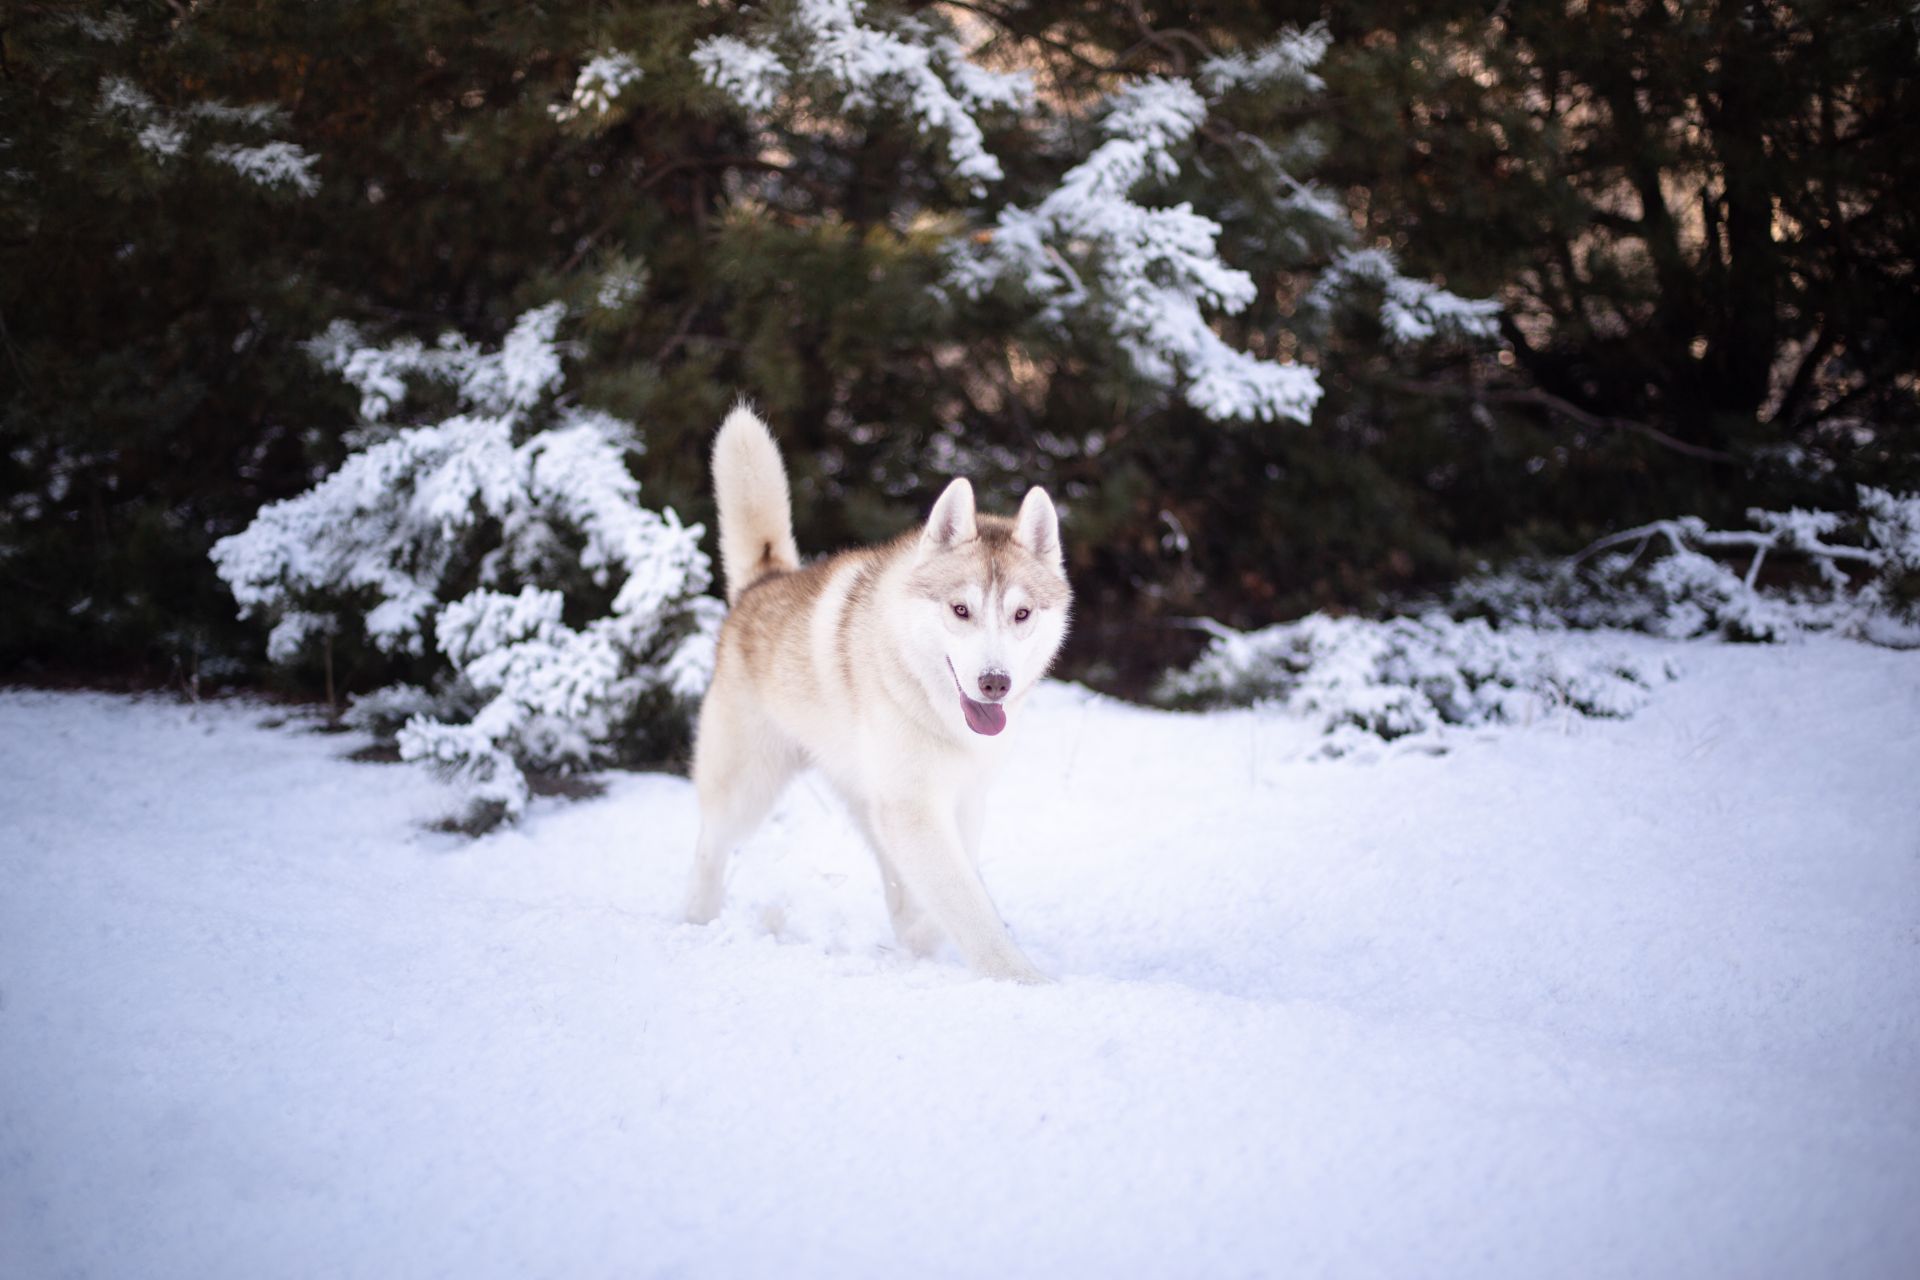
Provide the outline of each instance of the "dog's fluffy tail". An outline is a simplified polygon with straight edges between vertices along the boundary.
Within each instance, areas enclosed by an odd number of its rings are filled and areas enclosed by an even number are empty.
[[[712,467],[718,512],[721,557],[728,603],[734,603],[749,586],[769,574],[798,569],[799,557],[792,530],[789,486],[780,453],[766,425],[744,403],[735,407],[724,421],[713,447]]]

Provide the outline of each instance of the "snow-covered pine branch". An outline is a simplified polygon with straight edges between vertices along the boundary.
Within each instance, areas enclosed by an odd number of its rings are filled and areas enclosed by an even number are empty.
[[[1202,58],[1190,75],[1143,75],[1121,84],[1092,106],[1059,106],[1037,98],[1026,75],[985,69],[935,16],[898,14],[860,0],[801,0],[765,11],[745,10],[740,32],[707,37],[691,55],[705,79],[753,117],[777,117],[793,133],[819,132],[847,114],[888,110],[945,139],[951,169],[979,198],[1003,173],[975,116],[984,111],[1016,111],[1040,127],[1034,132],[1070,145],[1081,113],[1098,117],[1097,140],[1037,202],[974,210],[976,230],[953,238],[946,281],[950,293],[973,300],[996,291],[1022,300],[1042,332],[1118,350],[1136,376],[1176,392],[1211,419],[1308,420],[1321,393],[1318,373],[1304,365],[1256,356],[1223,340],[1208,317],[1243,313],[1258,296],[1254,276],[1222,259],[1222,224],[1184,200],[1157,207],[1142,197],[1181,179],[1194,162],[1197,136],[1212,124],[1214,108],[1256,94],[1306,98],[1325,87],[1314,70],[1330,44],[1325,26],[1288,30],[1261,47]],[[1490,333],[1495,304],[1468,300],[1400,275],[1384,251],[1345,252],[1327,268],[1322,290],[1305,298],[1321,308],[1363,286],[1383,292],[1380,315],[1396,341],[1419,341],[1443,330],[1480,338]],[[1273,203],[1289,217],[1315,223],[1319,241],[1337,243],[1353,234],[1341,203],[1287,171],[1273,147],[1242,133],[1233,144],[1274,189]]]
[[[1920,496],[1860,486],[1857,512],[1749,510],[1750,530],[1715,530],[1697,515],[1660,520],[1603,537],[1563,563],[1540,570],[1518,570],[1471,579],[1458,590],[1456,607],[1542,625],[1631,627],[1674,638],[1714,634],[1738,640],[1782,641],[1810,632],[1829,632],[1897,647],[1920,647]],[[1769,585],[1762,572],[1785,564],[1790,573],[1783,585]]]
[[[1446,332],[1463,338],[1487,340],[1497,336],[1500,305],[1491,299],[1464,299],[1434,284],[1401,275],[1393,255],[1382,248],[1340,250],[1303,300],[1303,310],[1324,315],[1340,303],[1375,293],[1379,294],[1378,319],[1392,342],[1412,345]]]
[[[971,63],[949,31],[926,20],[896,14],[884,26],[869,21],[866,0],[800,0],[767,20],[756,20],[746,37],[723,35],[701,40],[692,55],[704,78],[750,114],[766,115],[801,98],[829,116],[886,109],[902,112],[921,131],[943,135],[953,172],[977,193],[1002,176],[1000,161],[987,150],[975,113],[989,109],[1022,109],[1032,102],[1031,81],[1026,75],[997,73]]]
[[[1332,40],[1326,26],[1320,22],[1303,29],[1291,28],[1283,31],[1274,40],[1256,49],[1211,56],[1200,63],[1195,77],[1208,96],[1215,99],[1236,91],[1257,91],[1279,87],[1291,87],[1307,93],[1319,93],[1326,86],[1314,69],[1323,60]]]
[[[1117,343],[1139,375],[1156,384],[1181,386],[1188,401],[1211,418],[1308,419],[1321,393],[1317,376],[1306,367],[1256,358],[1229,346],[1210,328],[1202,306],[1238,313],[1254,300],[1252,276],[1221,261],[1217,245],[1221,226],[1184,203],[1160,209],[1137,204],[1130,193],[1149,180],[1170,181],[1181,172],[1176,153],[1207,117],[1206,102],[1190,83],[1180,78],[1147,77],[1110,96],[1101,127],[1106,139],[1033,208],[1003,207],[990,234],[955,245],[950,279],[962,293],[975,298],[1008,281],[1037,303],[1039,323],[1059,331],[1088,320]]]
[[[615,103],[630,86],[640,81],[643,73],[632,56],[620,50],[607,50],[592,56],[586,60],[577,74],[568,103],[550,105],[549,113],[555,121],[565,124],[584,118],[592,122],[604,121],[611,113]]]
[[[445,664],[438,690],[385,690],[364,709],[363,723],[399,707],[410,713],[397,738],[403,758],[431,762],[459,781],[477,806],[496,816],[517,816],[528,796],[525,771],[567,769],[608,757],[640,714],[683,717],[710,675],[719,605],[702,593],[710,578],[697,527],[643,507],[623,453],[638,446],[632,424],[555,399],[563,377],[557,335],[564,309],[556,303],[523,314],[497,350],[449,333],[431,347],[409,340],[374,346],[340,322],[309,345],[316,358],[359,390],[368,444],[306,494],[262,509],[247,529],[216,544],[213,561],[246,615],[271,616],[270,657],[289,662],[312,640],[356,624],[381,651],[423,654],[430,640]],[[452,392],[459,410],[436,421],[394,427],[389,420],[426,384]],[[574,626],[563,617],[569,603],[601,612]],[[455,598],[456,583],[480,584]]]
[[[189,141],[200,140],[200,153],[259,188],[311,196],[319,190],[319,179],[314,170],[318,157],[297,145],[282,139],[238,142],[231,137],[206,137],[207,131],[255,133],[285,127],[288,121],[278,108],[264,103],[237,107],[217,100],[198,102],[179,110],[166,110],[130,80],[110,75],[100,81],[94,114],[110,127],[127,132],[147,155],[163,165],[187,154]]]
[[[1329,47],[1326,30],[1287,31],[1262,49],[1204,59],[1192,77],[1148,76],[1115,90],[1100,107],[1102,141],[1033,207],[1008,206],[998,211],[991,231],[955,243],[949,280],[966,297],[1006,288],[1030,300],[1040,325],[1062,335],[1086,326],[1117,344],[1142,379],[1173,389],[1209,418],[1307,421],[1322,392],[1317,372],[1303,365],[1256,357],[1223,341],[1205,313],[1238,314],[1257,297],[1253,277],[1220,257],[1221,225],[1184,202],[1157,208],[1139,201],[1141,191],[1180,179],[1215,103],[1253,88],[1309,95],[1324,87],[1313,69]],[[1397,341],[1418,341],[1449,325],[1463,335],[1488,336],[1496,304],[1463,300],[1436,286],[1402,277],[1384,252],[1342,252],[1321,278],[1326,298],[1360,278],[1385,290],[1381,316]],[[1270,147],[1244,135],[1238,142],[1266,170],[1289,213],[1316,222],[1329,240],[1351,235],[1340,205],[1287,171]]]

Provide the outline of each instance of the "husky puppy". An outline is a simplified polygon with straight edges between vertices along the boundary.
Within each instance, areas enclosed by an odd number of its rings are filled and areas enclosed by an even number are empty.
[[[792,531],[789,488],[780,454],[765,424],[743,405],[726,418],[712,450],[722,564],[731,611],[719,638],[714,679],[700,710],[693,771],[702,816],[686,918],[707,923],[721,911],[729,853],[757,826],[793,773],[817,767],[845,801],[876,858],[895,935],[913,954],[926,955],[948,936],[977,973],[1028,982],[1045,980],[1013,941],[975,870],[987,790],[1027,696],[1050,665],[1067,632],[1070,602],[1055,506],[1042,488],[1031,488],[1014,519],[977,514],[970,482],[955,478],[936,501],[925,524],[881,545],[847,551],[802,567]]]

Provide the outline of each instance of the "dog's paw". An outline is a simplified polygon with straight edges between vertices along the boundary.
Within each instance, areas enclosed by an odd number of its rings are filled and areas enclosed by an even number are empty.
[[[1031,986],[1053,985],[1054,980],[1021,957],[998,960],[979,967],[978,971],[984,976],[999,981],[1005,981]]]

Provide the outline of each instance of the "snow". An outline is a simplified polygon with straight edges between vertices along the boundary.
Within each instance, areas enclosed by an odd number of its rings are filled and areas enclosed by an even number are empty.
[[[158,159],[165,160],[177,156],[182,152],[186,139],[186,131],[177,124],[157,121],[140,127],[135,137],[143,149]]]
[[[183,113],[187,116],[224,125],[258,129],[281,128],[288,127],[287,114],[277,105],[271,102],[251,103],[239,107],[218,100],[204,100],[188,105]]]
[[[208,155],[256,185],[266,187],[290,186],[303,195],[314,195],[319,189],[319,179],[312,171],[318,157],[294,144],[283,141],[273,141],[255,146],[216,144],[208,149]]]
[[[98,108],[102,115],[128,117],[136,121],[148,119],[156,113],[156,107],[151,97],[125,77],[109,76],[100,81]]]
[[[1752,530],[1714,530],[1699,515],[1669,517],[1602,537],[1568,560],[1487,573],[1458,586],[1459,604],[1530,626],[1632,627],[1676,639],[1711,633],[1734,639],[1788,641],[1811,632],[1828,632],[1900,648],[1920,648],[1920,608],[1908,584],[1920,570],[1920,495],[1862,486],[1857,489],[1858,511],[1748,509]],[[1762,580],[1761,572],[1774,552],[1801,561],[1802,575],[1777,586]],[[1727,559],[1745,554],[1744,570]],[[1805,567],[1813,568],[1818,582],[1805,580]]]
[[[1169,673],[1160,684],[1163,694],[1180,706],[1254,705],[1262,702],[1318,723],[1324,735],[1319,755],[1379,750],[1384,740],[1396,743],[1394,750],[1447,751],[1454,728],[1527,723],[1559,716],[1625,718],[1641,710],[1675,672],[1665,663],[1651,661],[1602,636],[1509,627],[1496,630],[1483,619],[1454,620],[1436,611],[1425,616],[1376,620],[1319,613],[1245,634],[1212,622],[1202,624],[1211,637],[1206,649],[1186,670]]]
[[[865,0],[798,0],[777,28],[752,41],[719,34],[699,41],[691,56],[706,82],[727,94],[740,108],[759,115],[772,111],[797,75],[815,83],[833,112],[864,112],[887,106],[903,111],[921,132],[944,134],[953,171],[977,192],[1003,176],[999,161],[986,147],[974,110],[1027,106],[1032,94],[1031,78],[1023,73],[998,73],[969,62],[957,41],[918,21],[902,22],[902,35],[863,23]],[[777,38],[794,47],[791,63],[767,42]]]
[[[1231,314],[1244,310],[1257,296],[1252,276],[1223,262],[1217,249],[1221,226],[1184,203],[1156,209],[1136,203],[1129,193],[1151,179],[1169,181],[1181,172],[1175,152],[1206,119],[1206,102],[1187,81],[1149,76],[1109,94],[1101,128],[1107,139],[1062,176],[1059,186],[1030,210],[1011,205],[999,211],[992,232],[954,244],[948,277],[960,292],[975,299],[1014,280],[1038,303],[1040,323],[1064,332],[1072,319],[1088,315],[1124,351],[1138,375],[1163,384],[1181,383],[1185,399],[1212,419],[1308,420],[1321,394],[1317,373],[1305,367],[1257,358],[1227,345],[1200,310],[1203,303]]]
[[[1497,338],[1500,304],[1492,299],[1465,299],[1433,284],[1401,275],[1393,255],[1384,249],[1341,250],[1304,300],[1307,310],[1318,312],[1330,311],[1336,300],[1349,292],[1370,287],[1380,290],[1379,320],[1392,340],[1401,344],[1417,344],[1445,331],[1476,341]]]
[[[643,77],[642,70],[630,54],[617,50],[608,50],[590,57],[578,71],[569,103],[549,105],[549,114],[558,122],[565,123],[586,115],[598,118],[606,118],[624,91]]]
[[[771,49],[730,36],[718,35],[702,40],[691,56],[707,82],[719,89],[746,111],[765,115],[774,109],[791,76],[785,65]]]
[[[0,706],[0,1275],[1005,1275],[1903,1276],[1920,1260],[1920,787],[1920,660],[1831,638],[1749,647],[1631,638],[1650,662],[1677,658],[1687,673],[1628,721],[1555,720],[1467,733],[1448,755],[1310,761],[1314,726],[1271,713],[1153,713],[1056,685],[1038,693],[989,820],[984,875],[1022,944],[1059,982],[1036,990],[975,980],[950,959],[914,963],[891,951],[876,876],[819,784],[797,786],[739,861],[722,921],[703,929],[675,923],[696,817],[688,783],[665,775],[614,775],[596,800],[535,802],[522,825],[473,842],[427,829],[449,798],[416,770],[348,761],[357,744],[269,706],[11,691]]]
[[[998,109],[1020,111],[1031,109],[1037,93],[1030,70],[994,71],[973,62],[967,49],[960,41],[950,38],[935,39],[933,46],[945,74],[951,82],[956,97],[968,110],[981,111]]]
[[[1101,129],[1112,138],[1129,140],[1135,144],[1141,157],[1150,160],[1153,173],[1164,180],[1177,176],[1179,165],[1168,152],[1186,142],[1207,117],[1206,103],[1187,81],[1149,75],[1112,93]],[[1096,194],[1122,195],[1144,177],[1148,166],[1142,162],[1124,166],[1122,177],[1099,185],[1107,189]]]
[[[124,43],[133,33],[133,20],[124,13],[112,12],[97,18],[81,14],[56,15],[58,20],[77,30],[90,39],[115,44]]]
[[[149,94],[124,77],[110,76],[101,79],[96,112],[105,120],[132,130],[138,145],[162,163],[183,154],[188,137],[187,121],[196,120],[230,128],[262,129],[286,126],[285,115],[269,103],[237,107],[215,100],[197,102],[178,112],[164,111]],[[309,197],[319,190],[319,179],[312,171],[319,157],[292,143],[282,140],[246,145],[216,141],[207,146],[204,154],[256,186],[269,189],[289,188]],[[119,40],[125,36],[112,36],[112,26],[102,24],[99,31],[87,31],[93,38]],[[126,18],[116,15],[115,20],[127,24]]]
[[[1250,52],[1239,52],[1209,57],[1200,64],[1197,77],[1211,95],[1218,97],[1239,90],[1259,90],[1279,84],[1295,85],[1309,93],[1324,91],[1324,81],[1311,70],[1322,61],[1331,43],[1330,33],[1324,23],[1316,23],[1304,30],[1288,29],[1268,44]]]

